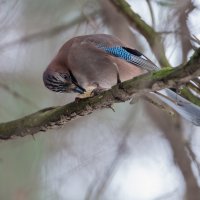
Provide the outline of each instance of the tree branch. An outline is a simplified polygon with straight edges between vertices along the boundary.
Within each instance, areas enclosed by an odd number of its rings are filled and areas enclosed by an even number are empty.
[[[169,67],[171,66],[166,56],[165,55],[165,51],[164,46],[162,42],[162,38],[159,32],[157,32],[150,26],[144,21],[142,19],[138,14],[134,12],[134,11],[128,3],[124,0],[110,0],[116,7],[127,19],[131,25],[135,26],[136,29],[144,36],[157,59],[160,64],[161,67]],[[193,103],[199,105],[200,103],[200,99],[194,95],[191,91],[184,87],[184,91],[181,91],[182,95],[187,99]],[[190,6],[190,10],[193,9],[192,3]],[[188,35],[183,32],[181,33],[185,36],[184,37]]]
[[[144,21],[143,21],[139,15],[132,10],[130,5],[124,0],[110,0],[119,10],[120,13],[121,11],[126,18],[127,18],[131,25],[135,25],[134,26],[145,38],[149,44],[150,47],[154,53],[157,59],[161,66],[162,67],[169,67],[171,66],[166,57],[164,48],[160,34],[158,33],[150,26]]]
[[[171,88],[179,86],[200,75],[200,48],[196,50],[196,51],[189,61],[184,65],[174,68],[165,68],[159,71],[155,72],[147,73],[124,82],[119,85],[115,85],[109,90],[105,91],[98,95],[91,98],[83,99],[61,106],[46,108],[37,112],[16,120],[0,124],[0,138],[5,140],[10,139],[14,137],[22,137],[28,135],[32,135],[41,131],[45,131],[53,128],[60,127],[64,124],[72,120],[92,113],[93,111],[98,110],[105,108],[111,108],[112,103],[117,103],[126,101],[131,99],[134,94],[144,94],[151,91],[156,91],[165,88]]]

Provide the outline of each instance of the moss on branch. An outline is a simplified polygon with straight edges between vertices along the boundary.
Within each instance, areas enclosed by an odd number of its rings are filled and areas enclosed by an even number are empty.
[[[112,104],[126,101],[131,99],[133,94],[145,94],[145,93],[171,87],[176,87],[187,82],[191,79],[195,77],[200,76],[200,49],[198,49],[188,63],[182,66],[175,68],[167,68],[160,71],[144,74],[124,82],[119,85],[115,85],[109,90],[105,91],[98,95],[91,98],[84,99],[70,103],[66,105],[62,106],[46,108],[34,113],[13,121],[2,123],[0,123],[0,138],[5,140],[10,139],[16,137],[22,137],[28,135],[32,135],[37,133],[41,131],[45,131],[53,128],[60,127],[67,122],[72,120],[92,113],[93,111],[111,107]]]
[[[162,68],[168,67],[172,67],[171,66],[168,60],[165,55],[165,50],[162,41],[161,35],[157,32],[149,25],[136,13],[135,13],[133,8],[124,0],[110,0],[119,10],[127,19],[129,21],[131,25],[134,25],[137,30],[144,36],[157,59],[159,63]],[[185,91],[181,91],[182,95],[189,100],[194,103],[198,105],[200,104],[200,99],[193,95],[187,88],[183,88],[184,90]],[[197,56],[198,58],[198,52],[196,56],[195,54],[194,57]],[[162,71],[159,73],[163,73],[166,71]],[[194,59],[190,61],[192,63]]]

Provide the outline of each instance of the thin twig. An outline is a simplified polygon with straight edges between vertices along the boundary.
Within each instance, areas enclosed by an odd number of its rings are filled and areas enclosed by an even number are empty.
[[[150,13],[152,22],[152,27],[155,28],[155,19],[153,9],[151,2],[151,0],[146,0],[147,4],[149,8]]]
[[[0,83],[0,87],[2,88],[16,98],[20,99],[21,100],[27,104],[28,104],[36,108],[39,108],[39,106],[38,106],[33,102],[29,99],[24,96],[23,96],[19,93],[11,88],[7,85],[1,82]]]

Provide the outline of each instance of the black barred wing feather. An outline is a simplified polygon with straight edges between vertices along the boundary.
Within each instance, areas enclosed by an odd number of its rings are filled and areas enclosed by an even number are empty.
[[[117,46],[109,47],[104,46],[100,45],[96,46],[101,49],[107,53],[111,55],[115,56],[127,61],[128,62],[133,64],[142,69],[149,71],[154,71],[159,70],[159,67],[158,67],[149,59],[137,50],[126,47]]]

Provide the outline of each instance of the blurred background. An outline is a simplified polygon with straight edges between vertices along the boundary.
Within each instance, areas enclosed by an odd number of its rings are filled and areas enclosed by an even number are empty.
[[[114,105],[115,113],[111,110],[102,110],[68,123],[60,129],[51,130],[31,136],[0,142],[0,200],[7,200],[103,200],[200,200],[200,128],[194,126],[183,119],[173,118],[158,108],[140,99],[136,104],[123,103]],[[66,104],[74,100],[74,95],[53,93],[45,88],[42,81],[42,74],[48,64],[55,55],[64,42],[73,37],[86,34],[105,33],[115,35],[142,52],[153,61],[159,65],[146,40],[126,19],[110,0],[33,0],[0,0],[0,123],[16,119],[46,107]],[[129,0],[128,2],[134,11],[140,15],[144,21],[153,27],[160,34],[165,47],[165,53],[171,65],[176,66],[184,62],[191,56],[200,36],[200,0]]]

